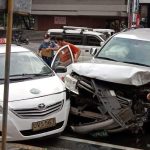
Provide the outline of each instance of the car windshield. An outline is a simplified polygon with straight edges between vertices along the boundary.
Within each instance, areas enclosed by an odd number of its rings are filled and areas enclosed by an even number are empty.
[[[113,37],[101,50],[95,57],[98,58],[104,59],[117,61],[121,62],[134,64],[141,65],[150,66],[150,41],[146,41],[140,40],[130,39],[117,37]]]
[[[52,70],[39,58],[32,52],[28,51],[30,52],[13,52],[11,53],[10,64],[10,77],[15,77],[19,76],[32,75],[36,76],[43,75],[48,75],[52,73]],[[1,52],[0,57],[0,79],[4,79],[5,62],[5,54],[2,54]]]

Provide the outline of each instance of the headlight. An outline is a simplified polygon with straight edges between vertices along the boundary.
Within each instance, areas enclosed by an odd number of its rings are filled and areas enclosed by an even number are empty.
[[[65,84],[66,88],[73,92],[77,94],[79,94],[78,89],[76,87],[77,81],[78,80],[69,75],[66,75],[65,80]]]

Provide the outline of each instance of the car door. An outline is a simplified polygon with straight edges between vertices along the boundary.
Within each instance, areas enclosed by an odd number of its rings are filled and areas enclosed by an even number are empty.
[[[65,40],[66,41],[73,44],[79,48],[80,48],[81,52],[79,57],[78,60],[79,62],[82,61],[83,55],[84,57],[84,52],[83,48],[80,47],[83,47],[83,43],[84,35],[79,33],[77,34],[65,34],[64,38]]]
[[[62,79],[66,76],[65,75],[69,74],[71,71],[71,64],[74,63],[74,58],[71,50],[69,46],[70,45],[66,45],[62,47],[56,52],[56,53],[51,64],[51,68],[56,72],[58,76]],[[66,68],[66,73],[64,70],[63,72],[64,68]]]

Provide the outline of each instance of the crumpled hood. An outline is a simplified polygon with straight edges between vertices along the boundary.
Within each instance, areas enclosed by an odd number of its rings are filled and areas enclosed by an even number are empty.
[[[110,61],[102,60],[96,60],[96,59],[91,61],[83,63],[78,63],[72,64],[72,71],[75,72],[80,75],[84,76],[101,80],[110,82],[123,84],[132,85],[138,86],[143,85],[150,82],[150,70],[148,67],[144,67],[127,64],[123,63]]]
[[[21,81],[13,82],[15,83],[10,83],[9,88],[9,101],[23,100],[28,99],[34,98],[47,95],[54,94],[64,91],[65,89],[64,83],[56,76],[52,76],[52,77],[43,78],[39,79],[28,80],[20,82]],[[0,85],[0,101],[4,100],[3,99],[4,84]]]

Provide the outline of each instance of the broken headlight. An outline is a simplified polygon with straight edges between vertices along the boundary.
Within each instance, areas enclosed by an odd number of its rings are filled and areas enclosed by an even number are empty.
[[[77,87],[76,89],[77,80],[78,79],[76,79],[70,75],[66,75],[65,80],[65,82],[66,88],[73,92],[77,94],[79,94]]]

